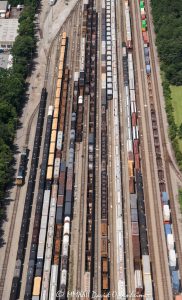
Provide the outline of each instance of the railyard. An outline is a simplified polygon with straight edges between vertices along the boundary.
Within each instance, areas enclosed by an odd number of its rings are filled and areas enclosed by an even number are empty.
[[[171,168],[175,170],[176,180],[180,180],[180,174],[167,146],[166,126],[163,119],[162,101],[157,71],[155,47],[149,1],[107,0],[98,1],[90,0],[79,0],[75,5],[66,19],[52,39],[47,58],[40,100],[29,119],[25,139],[25,150],[29,161],[22,156],[20,167],[17,171],[16,189],[13,215],[11,220],[1,274],[0,299],[52,300],[57,299],[138,299],[181,299],[182,254],[180,232],[181,226],[176,208],[174,191],[172,187]],[[36,123],[35,136],[32,150],[28,154],[28,150],[32,122]],[[15,225],[18,217],[20,221],[19,227]],[[22,202],[20,212],[18,210],[20,199]],[[18,240],[14,244],[14,235],[18,236]]]

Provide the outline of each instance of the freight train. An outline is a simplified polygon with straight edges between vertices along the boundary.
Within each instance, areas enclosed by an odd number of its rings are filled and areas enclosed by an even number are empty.
[[[163,217],[164,229],[166,239],[166,243],[168,251],[169,268],[171,276],[171,280],[173,293],[175,295],[181,292],[181,282],[180,278],[175,244],[175,240],[173,231],[172,220],[170,210],[170,200],[168,195],[167,188],[165,181],[163,167],[163,161],[162,161],[160,145],[158,129],[157,118],[155,109],[154,104],[151,99],[153,98],[151,96],[150,98],[151,116],[154,141],[155,150],[156,154],[156,161],[158,169],[159,186],[161,194],[161,205],[163,213]],[[151,92],[151,74],[150,53],[149,38],[147,22],[147,17],[146,12],[145,1],[140,0],[139,2],[141,19],[141,27],[143,39],[143,54],[145,59],[147,80],[150,92]]]
[[[130,195],[131,228],[132,234],[133,258],[135,277],[135,294],[139,296],[143,295],[153,299],[152,273],[149,254],[145,210],[145,202],[143,190],[143,182],[141,170],[140,145],[136,102],[135,91],[135,84],[132,49],[128,45],[128,36],[126,33],[126,45],[124,42],[122,46],[123,58],[123,70],[126,105],[126,113],[127,111],[126,120],[128,129],[127,130],[127,142],[128,164],[129,187]],[[125,22],[128,23],[128,18],[130,22],[130,17],[126,17],[129,10],[129,4],[127,0],[125,0]]]
[[[28,155],[29,151],[27,147],[23,147],[23,149],[20,155],[20,160],[18,172],[16,179],[16,185],[21,186],[24,184],[25,179],[26,167],[27,169]]]
[[[21,277],[22,276],[23,266],[25,254],[25,250],[27,243],[27,236],[29,228],[32,204],[35,185],[36,173],[37,173],[38,161],[40,150],[41,140],[44,121],[45,108],[46,104],[47,92],[44,87],[42,90],[39,108],[37,123],[32,156],[30,171],[25,201],[22,220],[18,245],[18,252],[17,250],[15,269],[13,279],[10,296],[10,300],[15,300],[19,297]],[[30,250],[33,251],[33,249]]]
[[[58,196],[58,186],[60,171],[60,165],[62,170],[65,162],[61,163],[61,149],[63,141],[63,134],[65,113],[66,109],[67,87],[68,78],[67,71],[65,68],[65,61],[67,46],[67,40],[66,33],[64,32],[61,39],[56,88],[56,93],[54,102],[54,106],[49,106],[49,111],[48,113],[52,115],[52,121],[49,125],[49,134],[45,139],[45,147],[46,155],[43,154],[43,162],[45,158],[45,161],[42,165],[44,175],[43,182],[43,198],[38,200],[37,205],[42,208],[39,214],[35,216],[34,226],[32,240],[32,247],[36,248],[34,262],[32,262],[32,277],[27,276],[27,280],[25,294],[25,299],[48,299],[49,295],[49,282],[57,276],[56,270],[59,269],[55,267],[51,268],[52,257],[52,253],[54,242],[54,235],[55,229],[60,228],[60,232],[55,234],[61,236],[62,224],[57,228],[57,223],[55,227],[57,212],[61,210],[57,208],[60,206]],[[29,267],[31,262],[31,255],[30,253]],[[52,296],[52,287],[50,290]],[[61,243],[61,239],[57,242]],[[61,219],[61,214],[58,218]],[[40,183],[39,186],[41,188]]]
[[[106,39],[106,34],[111,34],[111,27],[109,26],[106,27],[106,13],[109,14],[108,22],[110,23],[110,12],[109,10],[106,12],[106,5],[105,0],[102,0],[102,20],[101,25],[102,23],[101,40],[101,59],[102,57],[101,66],[102,66],[101,73],[101,175],[101,230],[100,228],[101,234],[101,287],[102,295],[108,295],[110,288],[109,260],[109,255],[108,251],[109,247],[108,232],[108,181],[107,166],[108,162],[107,157],[107,149],[108,145],[107,140],[107,117],[106,119],[107,102],[108,96],[111,97],[112,95],[112,79],[110,76],[110,84],[111,85],[107,86],[106,78],[107,71],[112,73],[112,68],[107,63],[107,54],[109,58],[108,62],[111,62],[111,50],[107,50]],[[107,87],[110,89],[108,91]]]

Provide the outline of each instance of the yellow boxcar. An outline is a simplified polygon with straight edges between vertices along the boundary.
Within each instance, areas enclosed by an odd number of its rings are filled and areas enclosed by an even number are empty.
[[[53,166],[54,162],[54,154],[50,153],[52,154],[49,154],[48,161],[48,166]]]
[[[54,154],[55,150],[55,142],[51,142],[50,145],[49,154]]]
[[[47,174],[46,179],[51,180],[52,180],[53,168],[53,166],[48,166],[47,170]]]
[[[64,57],[65,51],[65,46],[61,46],[60,51],[60,56],[63,55]]]
[[[63,62],[64,60],[64,52],[61,52],[59,59],[60,62]]]
[[[57,108],[54,109],[53,118],[58,118],[59,109]]]
[[[56,86],[57,88],[61,88],[62,80],[63,79],[58,79],[57,82]]]
[[[51,143],[54,142],[56,142],[56,135],[57,131],[56,130],[52,130],[51,137]]]
[[[63,73],[63,62],[64,61],[60,61],[59,64],[59,71],[61,71],[61,69]]]
[[[58,73],[58,79],[62,79],[63,74],[63,70],[61,68]]]
[[[61,89],[57,87],[56,90],[56,98],[60,98],[60,95]]]
[[[61,44],[61,46],[66,46],[66,39],[62,39]]]
[[[57,109],[55,108],[59,109],[60,103],[60,99],[59,98],[55,98],[54,103],[54,108]]]
[[[54,117],[52,125],[52,130],[57,130],[58,120],[58,109],[57,111],[57,117]]]
[[[128,167],[129,177],[133,177],[133,160],[128,160]]]
[[[41,277],[34,277],[33,293],[33,296],[39,296],[40,295],[41,281]]]
[[[66,39],[67,34],[65,33],[67,32],[63,32],[62,35],[62,39]]]

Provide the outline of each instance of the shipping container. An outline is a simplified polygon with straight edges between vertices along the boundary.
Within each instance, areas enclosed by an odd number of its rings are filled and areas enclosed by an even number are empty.
[[[176,295],[175,298],[175,300],[182,300],[182,295]]]
[[[166,192],[162,192],[162,201],[164,204],[168,204],[169,198],[168,193]]]
[[[145,293],[144,294],[144,298],[147,299],[153,300],[153,292],[152,285],[151,274],[144,274],[143,279],[144,285],[144,289]]]
[[[170,214],[169,205],[163,205],[163,216],[164,222],[170,222]]]
[[[173,234],[168,234],[167,237],[167,242],[168,250],[170,250],[174,249],[174,241]]]
[[[142,34],[144,43],[147,45],[149,44],[149,40],[148,33],[147,31],[143,31]]]
[[[148,76],[151,72],[151,68],[150,64],[147,64],[146,67],[146,72]]]
[[[137,209],[131,209],[131,221],[134,222],[138,222],[138,214]]]
[[[133,222],[132,220],[132,236],[137,235],[139,235],[139,233],[138,220],[137,222]]]
[[[171,225],[169,224],[164,224],[165,234],[167,238],[167,235],[172,233],[171,229]]]
[[[176,255],[175,250],[169,250],[169,264],[170,268],[173,268],[173,270],[176,266]]]
[[[135,270],[135,285],[136,293],[137,295],[141,295],[142,293],[143,288],[142,275],[141,270]]]
[[[179,281],[179,271],[172,271],[172,285],[173,293],[177,294],[178,293],[179,293],[180,282]]]
[[[142,255],[142,260],[143,274],[150,274],[151,273],[150,266],[150,262],[149,255]]]

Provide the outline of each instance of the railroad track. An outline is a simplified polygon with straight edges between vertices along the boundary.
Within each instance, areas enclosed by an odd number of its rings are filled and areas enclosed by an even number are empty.
[[[96,10],[98,14],[98,19],[97,42],[97,46],[98,44],[97,51],[98,58],[97,71],[97,84],[96,107],[96,152],[95,150],[96,155],[96,159],[95,170],[96,168],[95,177],[95,214],[95,238],[94,245],[95,243],[94,268],[94,284],[93,289],[98,295],[101,294],[101,255],[100,240],[101,208],[101,178],[97,175],[101,173],[100,169],[101,163],[101,101],[100,103],[101,97],[101,88],[100,84],[101,72],[101,30],[101,2],[96,0]]]
[[[3,292],[5,280],[7,272],[7,269],[11,248],[13,236],[15,224],[17,214],[18,204],[19,203],[21,187],[17,185],[16,189],[15,200],[14,199],[13,213],[11,219],[11,223],[9,231],[6,249],[5,256],[3,264],[1,277],[0,282],[0,299],[2,299]],[[34,118],[37,112],[38,112],[39,104],[36,107],[29,120],[27,130],[25,137],[25,145],[28,146],[30,136],[31,128]]]
[[[148,24],[148,28],[150,43],[151,57],[151,61],[153,73],[154,87],[155,85],[156,100],[153,104],[157,107],[156,111],[158,115],[159,127],[159,128],[161,135],[161,139],[164,155],[164,161],[163,159],[164,164],[166,179],[167,186],[169,194],[171,211],[172,217],[172,221],[175,239],[176,245],[177,255],[178,253],[179,267],[180,273],[182,279],[182,250],[181,243],[179,237],[180,236],[179,227],[177,223],[177,217],[175,205],[175,201],[173,193],[171,178],[170,169],[170,165],[172,165],[177,175],[180,180],[182,179],[182,175],[181,174],[176,168],[172,162],[172,161],[168,152],[165,134],[165,132],[162,113],[160,96],[158,83],[157,78],[157,74],[155,62],[154,48],[153,45],[155,44],[153,38],[151,26],[151,22],[152,22],[150,14],[149,3],[148,1],[145,1],[146,5],[146,9]]]
[[[124,2],[117,0],[116,3],[116,13],[118,26],[117,31],[117,41],[118,64],[119,68],[118,69],[118,76],[120,84],[118,85],[119,89],[119,99],[120,121],[120,128],[121,144],[120,149],[121,147],[122,168],[122,172],[126,175],[122,177],[123,200],[124,206],[123,212],[124,224],[125,241],[126,261],[125,259],[126,266],[126,270],[130,270],[130,272],[127,272],[127,288],[128,294],[135,289],[133,273],[134,275],[132,248],[132,244],[131,235],[132,237],[131,228],[130,207],[130,203],[129,201],[130,197],[129,192],[127,170],[126,166],[128,161],[126,153],[126,143],[127,137],[125,129],[126,127],[126,105],[124,97],[124,81],[123,74],[122,55],[121,51],[122,45],[122,41],[126,41],[126,26],[124,21],[125,19],[123,6]]]
[[[2,299],[2,297],[4,285],[5,280],[7,272],[7,268],[9,257],[10,252],[11,248],[13,234],[17,211],[19,200],[21,187],[17,187],[16,192],[14,204],[13,211],[10,228],[8,238],[6,249],[5,256],[2,268],[2,272],[0,282],[0,299]]]
[[[77,291],[81,291],[82,285],[82,275],[83,277],[82,270],[82,256],[86,256],[85,255],[81,253],[85,253],[85,249],[83,246],[83,239],[85,239],[85,236],[83,232],[83,229],[86,224],[84,224],[85,220],[84,215],[86,202],[85,199],[86,195],[87,175],[87,163],[88,143],[88,125],[89,119],[88,121],[89,113],[89,100],[87,103],[85,100],[84,105],[84,111],[87,112],[84,116],[83,124],[84,132],[83,130],[82,153],[82,179],[81,190],[80,207],[79,214],[80,218],[79,227],[79,237],[78,242],[79,248],[78,252],[77,269],[77,280],[76,289]]]
[[[161,222],[161,216],[159,206],[158,208],[159,202],[159,193],[157,187],[158,183],[154,181],[157,177],[155,171],[153,163],[154,158],[152,148],[153,150],[153,145],[151,139],[151,135],[149,119],[148,112],[146,108],[148,103],[147,102],[147,94],[146,90],[148,89],[145,84],[145,78],[144,74],[145,74],[144,70],[145,66],[143,64],[143,54],[141,45],[140,28],[139,23],[140,25],[140,20],[138,16],[138,6],[137,8],[138,3],[135,3],[136,18],[136,22],[137,38],[139,42],[138,45],[138,50],[140,63],[140,67],[143,71],[141,72],[143,97],[145,102],[143,104],[145,108],[146,129],[147,135],[147,140],[149,152],[149,160],[151,175],[152,182],[153,199],[156,199],[154,203],[155,218],[157,238],[158,249],[159,258],[161,274],[161,282],[157,281],[157,277],[159,269],[157,270],[158,266],[156,266],[156,259],[154,247],[154,238],[157,239],[153,236],[152,229],[152,224],[150,214],[151,207],[148,201],[149,197],[147,183],[144,176],[146,212],[148,217],[147,222],[148,233],[150,244],[149,242],[150,256],[152,261],[154,262],[153,267],[153,279],[155,284],[154,286],[156,297],[156,299],[161,299],[160,294],[162,290],[163,299],[169,299],[169,295],[172,296],[169,292],[169,287],[167,279],[169,274],[166,274],[166,261],[164,258],[164,250],[161,246],[161,238],[164,234],[163,229]],[[142,158],[143,174],[147,174],[146,159],[144,155]],[[140,126],[140,131],[142,131],[142,126]],[[167,257],[167,252],[165,256]],[[132,13],[134,15],[133,10]],[[136,55],[135,60],[136,62]]]

